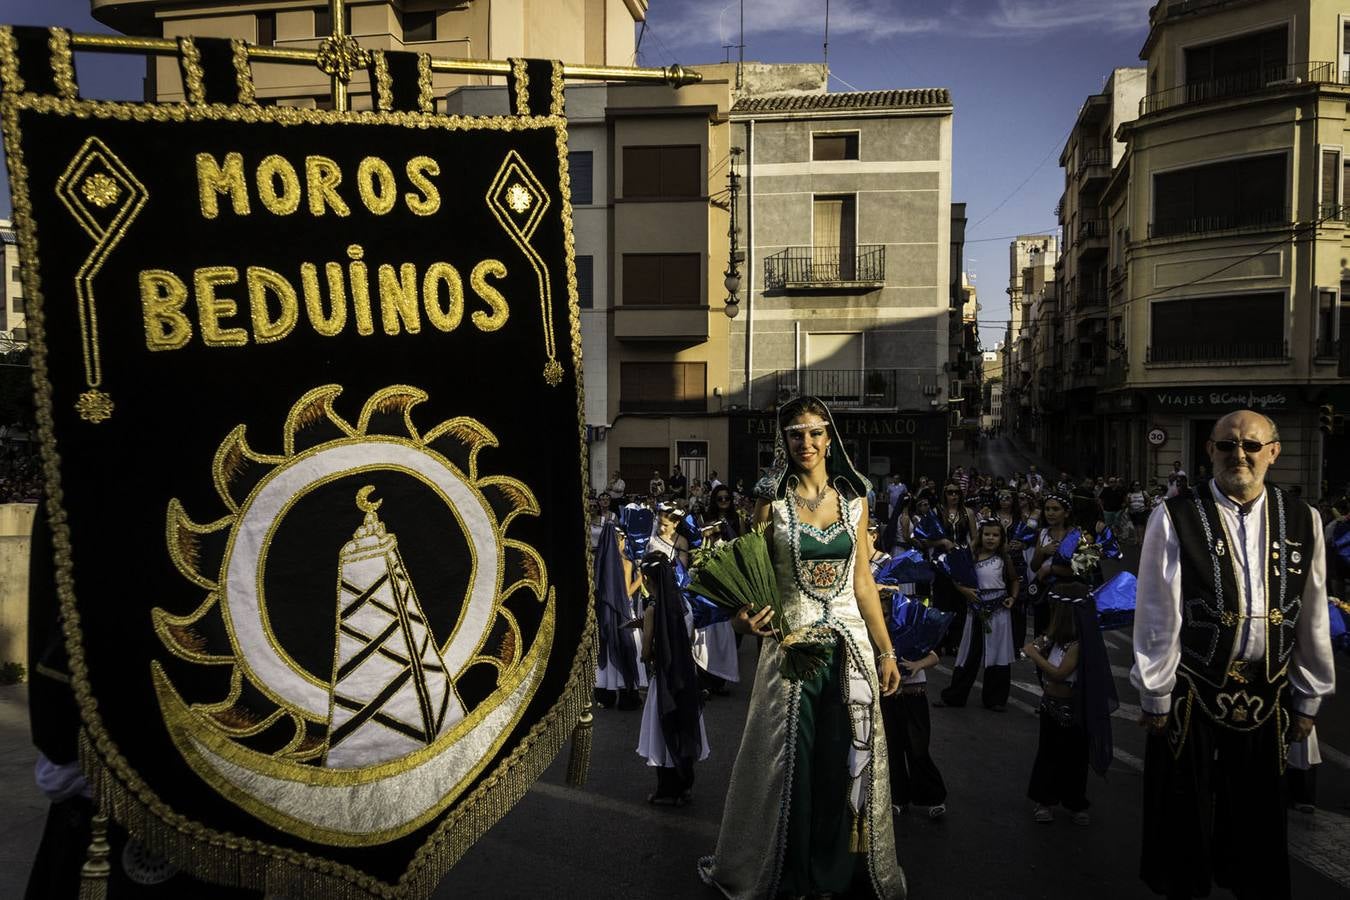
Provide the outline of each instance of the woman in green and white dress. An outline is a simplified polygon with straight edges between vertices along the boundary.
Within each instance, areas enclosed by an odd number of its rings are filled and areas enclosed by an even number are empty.
[[[896,859],[885,741],[879,700],[899,689],[900,673],[867,560],[867,483],[848,460],[827,406],[814,397],[801,397],[780,409],[775,471],[758,484],[754,520],[769,527],[769,541],[786,621],[775,622],[769,609],[751,618],[744,609],[734,621],[738,630],[764,638],[744,733],[733,771],[715,855],[699,860],[700,877],[734,899],[828,894],[903,899],[906,881]],[[828,660],[813,676],[788,679],[781,670],[785,646],[813,644]]]

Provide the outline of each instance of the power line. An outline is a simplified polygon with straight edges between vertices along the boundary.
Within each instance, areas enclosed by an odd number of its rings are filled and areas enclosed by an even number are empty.
[[[977,227],[996,213],[1024,188],[1053,154],[1064,145],[1072,134],[1072,126],[1064,137],[1058,140],[1017,187],[992,210],[971,226],[972,229]]]

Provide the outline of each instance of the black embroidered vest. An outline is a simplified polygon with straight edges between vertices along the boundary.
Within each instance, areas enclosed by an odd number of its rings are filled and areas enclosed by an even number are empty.
[[[1178,692],[1182,694],[1182,714],[1189,715],[1192,700],[1214,723],[1245,731],[1263,724],[1275,711],[1286,679],[1313,543],[1307,505],[1268,485],[1264,511],[1265,554],[1249,563],[1265,566],[1267,616],[1250,622],[1253,629],[1265,628],[1266,653],[1261,660],[1232,662],[1245,622],[1240,604],[1241,567],[1231,548],[1239,536],[1228,532],[1207,484],[1192,497],[1167,499],[1168,512],[1179,540],[1182,596],[1181,659],[1178,674]],[[1248,527],[1261,528],[1261,521],[1250,521]]]

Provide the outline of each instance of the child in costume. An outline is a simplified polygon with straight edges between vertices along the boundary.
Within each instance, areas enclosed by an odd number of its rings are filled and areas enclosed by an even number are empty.
[[[1017,601],[1020,585],[1015,568],[1008,555],[1006,529],[998,518],[989,518],[979,523],[977,544],[974,555],[977,588],[956,584],[956,589],[968,600],[969,610],[964,623],[951,684],[942,694],[942,705],[963,707],[982,665],[984,670],[982,701],[986,709],[1005,711],[1011,684],[1011,665],[1014,655],[1011,619],[1011,610]]]
[[[1047,824],[1053,821],[1052,806],[1061,805],[1071,814],[1073,823],[1086,826],[1090,821],[1085,783],[1089,766],[1103,776],[1112,758],[1110,715],[1118,706],[1113,679],[1093,602],[1085,585],[1073,581],[1057,587],[1048,597],[1049,617],[1045,631],[1022,649],[1037,666],[1044,691],[1039,711],[1039,741],[1027,794],[1034,804],[1033,817],[1037,823]]]

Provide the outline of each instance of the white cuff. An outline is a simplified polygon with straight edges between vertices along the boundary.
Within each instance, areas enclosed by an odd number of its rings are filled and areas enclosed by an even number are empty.
[[[1165,715],[1170,713],[1171,705],[1171,695],[1155,695],[1144,693],[1140,696],[1141,704],[1141,708],[1146,712],[1153,715]]]
[[[1322,697],[1316,697],[1308,698],[1295,696],[1293,699],[1293,705],[1295,713],[1310,718],[1315,718],[1319,710]]]

